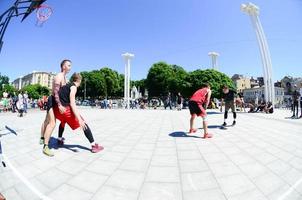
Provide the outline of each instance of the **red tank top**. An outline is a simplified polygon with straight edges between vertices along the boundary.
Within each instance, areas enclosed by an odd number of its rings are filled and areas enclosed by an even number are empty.
[[[192,101],[194,101],[198,103],[198,104],[202,104],[205,103],[207,94],[208,92],[208,88],[203,88],[198,90],[192,95],[193,96],[189,99]]]

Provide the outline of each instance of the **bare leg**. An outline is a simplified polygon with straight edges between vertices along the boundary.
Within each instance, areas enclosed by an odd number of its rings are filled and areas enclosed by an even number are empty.
[[[44,135],[44,142],[43,153],[49,156],[54,156],[53,152],[51,152],[48,146],[48,145],[50,138],[51,135],[55,127],[56,123],[55,117],[54,114],[53,109],[50,109],[48,113],[49,117],[49,122],[46,127]]]
[[[56,122],[53,110],[51,108],[49,112],[48,111],[49,117],[49,122],[46,127],[44,134],[45,141],[44,144],[48,145],[51,135],[56,125]]]
[[[41,129],[41,138],[44,137],[45,130],[47,125],[49,122],[49,116],[47,112],[45,119],[42,124]]]
[[[195,115],[191,115],[190,122],[190,129],[191,131],[194,127],[194,120],[196,116]]]
[[[208,125],[207,121],[203,121],[203,124],[204,134],[207,134],[208,132]]]

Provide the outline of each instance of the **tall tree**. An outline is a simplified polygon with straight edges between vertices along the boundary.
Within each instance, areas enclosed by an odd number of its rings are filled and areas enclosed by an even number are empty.
[[[115,71],[107,67],[105,67],[100,69],[100,73],[101,73],[105,80],[106,85],[105,90],[104,92],[106,97],[110,96],[114,96],[119,89],[120,87],[118,73]]]
[[[78,95],[83,97],[84,99],[85,90],[86,92],[86,98],[90,98],[94,99],[99,97],[101,96],[105,96],[106,84],[105,78],[104,77],[102,73],[98,70],[92,70],[94,71],[86,72],[81,72],[82,78],[81,86],[79,87],[78,91],[79,91]]]
[[[9,84],[9,80],[8,76],[3,75],[2,76],[0,72],[0,89],[3,90],[4,83],[5,84]]]
[[[180,66],[176,65],[172,65],[171,67],[173,72],[173,74],[169,81],[169,90],[173,93],[175,94],[179,92],[183,95],[185,96],[189,95],[187,93],[187,87],[188,89],[191,85],[188,79],[189,74]]]
[[[231,88],[235,89],[232,80],[226,75],[225,74],[215,70],[211,69],[206,69],[208,70],[196,70],[190,73],[189,74],[189,79],[191,84],[192,84],[190,88],[188,88],[191,94],[192,95],[194,91],[198,90],[203,83],[209,83],[211,86],[212,92],[212,96],[218,98],[220,98],[222,94],[221,92],[223,85],[227,85]]]
[[[171,79],[173,76],[173,70],[171,66],[164,62],[160,62],[153,64],[151,68],[149,70],[146,80],[146,86],[148,90],[150,98],[151,97],[157,97],[165,95],[169,92],[169,83]]]
[[[23,87],[21,91],[27,91],[29,97],[34,99],[38,99],[42,97],[43,96],[48,96],[50,95],[50,91],[49,88],[46,87],[39,84],[34,84],[32,85],[28,85],[24,87]]]

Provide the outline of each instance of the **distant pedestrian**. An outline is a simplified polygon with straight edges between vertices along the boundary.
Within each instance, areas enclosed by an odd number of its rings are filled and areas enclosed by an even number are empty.
[[[24,109],[24,101],[23,92],[21,92],[20,94],[19,92],[18,99],[18,100],[16,104],[17,109],[20,117],[23,117]]]
[[[300,97],[299,99],[300,94],[297,89],[297,85],[295,83],[294,88],[294,90],[292,95],[293,101],[293,113],[292,118],[296,118],[297,117],[298,119],[298,111],[299,105],[299,101]]]
[[[179,112],[182,108],[183,97],[182,96],[180,92],[178,92],[177,97],[177,109]]]
[[[23,95],[24,110],[24,113],[27,113],[28,105],[29,101],[27,91],[25,91]]]
[[[299,118],[302,118],[302,84],[301,82],[300,93],[300,113],[301,113]]]

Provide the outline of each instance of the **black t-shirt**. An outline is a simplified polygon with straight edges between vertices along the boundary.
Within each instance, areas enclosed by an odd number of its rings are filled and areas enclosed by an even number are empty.
[[[71,89],[69,89],[73,86],[75,86],[75,84],[73,83],[70,83],[66,84],[67,85],[61,87],[59,91],[59,95],[61,103],[64,106],[68,106],[70,103],[70,93]]]
[[[298,101],[300,95],[298,91],[296,90],[294,91],[292,97],[293,95],[293,99],[295,102]]]
[[[229,90],[229,92],[225,94],[226,93],[223,93],[222,98],[227,102],[233,102],[235,97],[236,93],[235,91]]]

